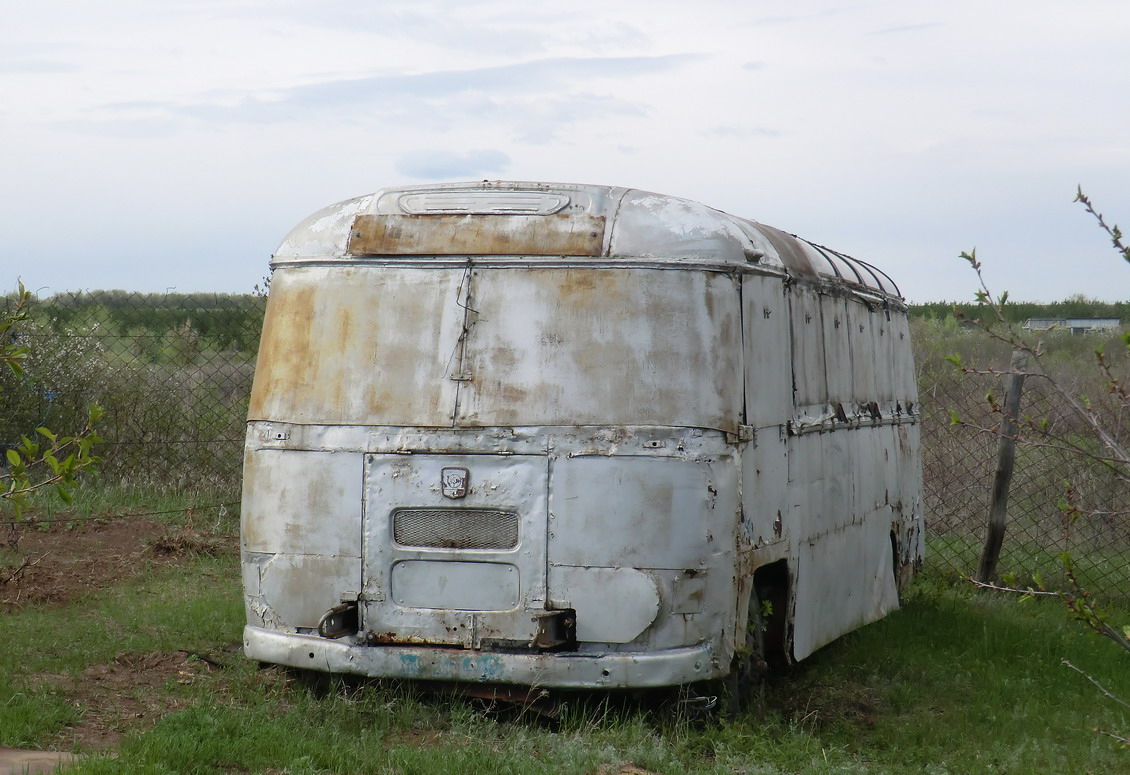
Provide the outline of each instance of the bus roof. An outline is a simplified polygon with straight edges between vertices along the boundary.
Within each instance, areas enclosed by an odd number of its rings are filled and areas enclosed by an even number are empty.
[[[600,259],[626,263],[714,265],[723,270],[754,265],[801,279],[833,281],[869,294],[898,299],[902,297],[892,279],[872,265],[757,222],[740,218],[689,200],[628,188],[593,185],[512,181],[483,181],[393,187],[337,203],[315,213],[294,228],[276,250],[272,266],[315,261],[370,260],[375,258],[517,256],[543,260],[568,258],[603,263]]]

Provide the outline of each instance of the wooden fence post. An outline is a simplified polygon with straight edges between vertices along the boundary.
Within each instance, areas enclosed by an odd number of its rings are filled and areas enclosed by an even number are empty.
[[[1003,542],[1007,520],[1007,508],[1009,489],[1014,467],[1017,426],[1021,394],[1025,376],[1023,371],[1028,364],[1028,352],[1018,349],[1013,351],[1005,384],[1004,415],[1001,419],[997,469],[995,474],[987,535],[980,561],[977,579],[983,583],[991,583],[994,579],[996,567]]]

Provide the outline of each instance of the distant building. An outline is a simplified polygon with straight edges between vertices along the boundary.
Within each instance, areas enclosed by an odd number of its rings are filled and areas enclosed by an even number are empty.
[[[1098,332],[1119,330],[1121,326],[1121,318],[1029,318],[1022,327],[1029,330],[1038,331],[1053,329],[1068,331],[1074,335]]]

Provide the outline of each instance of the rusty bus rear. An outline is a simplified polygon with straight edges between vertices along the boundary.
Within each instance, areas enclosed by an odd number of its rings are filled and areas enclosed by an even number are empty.
[[[872,266],[765,226],[688,201],[620,187],[488,181],[389,189],[328,207],[294,228],[275,253],[270,295],[249,414],[244,481],[242,553],[247,612],[245,651],[258,661],[364,675],[570,687],[636,687],[680,684],[725,675],[752,646],[798,660],[831,640],[898,607],[898,592],[922,558],[916,399],[905,305],[891,280]]]

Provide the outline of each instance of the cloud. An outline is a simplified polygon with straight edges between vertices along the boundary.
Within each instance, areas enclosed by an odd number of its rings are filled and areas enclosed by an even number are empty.
[[[450,109],[461,102],[481,104],[478,110],[535,96],[538,107],[527,106],[525,113],[536,127],[522,131],[532,136],[551,137],[551,127],[577,120],[616,114],[641,114],[643,109],[626,100],[588,95],[558,96],[554,94],[578,82],[590,85],[603,80],[619,80],[665,72],[702,59],[696,54],[676,54],[659,56],[545,58],[498,66],[408,74],[390,73],[359,78],[335,79],[258,93],[229,91],[214,92],[183,100],[121,102],[102,105],[101,110],[115,115],[110,119],[97,115],[90,119],[92,133],[108,133],[110,123],[152,122],[163,117],[188,118],[213,126],[228,124],[264,124],[329,119],[338,122],[358,121],[376,116],[402,123],[408,120],[446,130],[458,123],[458,113]],[[81,122],[70,122],[64,129],[81,132]]]
[[[701,134],[710,137],[737,139],[746,139],[756,137],[766,138],[771,137],[779,137],[783,135],[781,131],[766,127],[746,127],[729,125],[731,126],[718,126],[702,130]]]
[[[177,126],[172,119],[165,117],[145,117],[125,120],[71,120],[57,121],[52,125],[55,129],[76,134],[100,137],[125,138],[144,138],[169,137],[176,134]]]
[[[513,104],[514,125],[520,141],[535,144],[545,144],[558,140],[560,132],[572,124],[579,122],[599,123],[615,116],[643,117],[648,113],[641,104],[620,98],[586,93],[569,95],[559,98],[533,98],[517,101]]]
[[[27,60],[23,61],[16,61],[0,62],[0,74],[10,75],[25,74],[35,75],[40,74],[63,74],[79,72],[80,68],[76,64],[58,61],[38,60],[40,61]]]
[[[889,27],[877,30],[870,33],[872,35],[883,35],[896,34],[940,27],[945,25],[939,22],[931,22],[927,23],[912,24]]]
[[[312,4],[305,1],[272,0],[271,17],[286,19],[299,26],[355,35],[373,36],[389,41],[406,41],[415,49],[425,51],[430,48],[496,57],[501,51],[513,56],[535,56],[564,45],[579,45],[589,53],[647,49],[653,41],[633,23],[612,18],[602,19],[600,24],[593,24],[591,14],[582,9],[524,4],[519,12],[508,6],[491,4],[385,0],[380,3],[335,3],[329,12],[323,4]],[[246,10],[222,13],[258,21],[260,10]]]
[[[401,156],[394,165],[397,171],[407,176],[432,180],[448,180],[460,178],[478,178],[491,173],[501,173],[511,164],[510,157],[502,151],[491,149],[483,149],[461,153],[441,150],[423,150],[410,152]]]
[[[470,91],[498,93],[525,93],[541,91],[573,81],[608,78],[615,79],[661,72],[675,68],[700,58],[694,55],[682,54],[650,57],[547,58],[500,66],[462,70],[435,71],[416,74],[383,75],[357,79],[337,80],[295,87],[283,93],[281,101],[308,108],[331,107],[391,97],[437,98]]]

